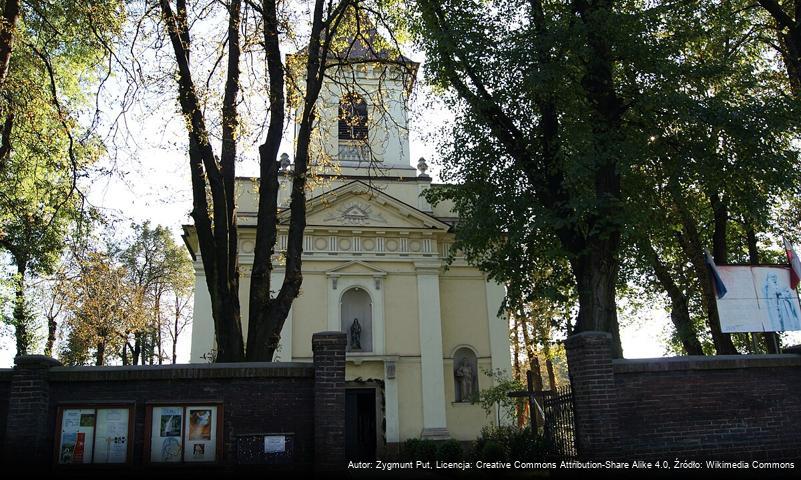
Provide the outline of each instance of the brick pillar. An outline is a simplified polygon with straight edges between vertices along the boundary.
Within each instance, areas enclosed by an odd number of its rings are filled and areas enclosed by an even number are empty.
[[[315,441],[315,470],[320,471],[344,470],[345,466],[345,352],[347,341],[345,332],[320,332],[314,334],[312,339],[313,359],[315,370],[315,403],[314,407]]]
[[[53,428],[49,420],[49,391],[48,372],[51,367],[61,365],[56,359],[42,355],[24,355],[16,357],[10,388],[4,450],[6,463],[28,465],[42,468],[51,465],[53,450],[49,441]]]
[[[608,333],[591,331],[574,335],[566,339],[565,345],[574,401],[578,451],[581,458],[608,458],[616,456],[618,440],[618,416],[611,344],[612,336]]]

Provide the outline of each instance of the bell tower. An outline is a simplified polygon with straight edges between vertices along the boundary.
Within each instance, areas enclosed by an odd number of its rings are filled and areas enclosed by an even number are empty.
[[[416,176],[417,172],[410,162],[407,101],[415,80],[419,64],[402,55],[396,46],[380,35],[371,23],[363,21],[361,31],[335,43],[339,47],[328,56],[329,65],[317,104],[318,120],[310,148],[312,164],[342,175],[357,176],[390,176],[399,177]],[[293,113],[298,124],[301,109],[296,109]]]

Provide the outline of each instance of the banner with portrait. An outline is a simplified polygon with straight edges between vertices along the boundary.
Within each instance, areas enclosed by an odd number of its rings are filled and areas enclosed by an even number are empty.
[[[717,299],[717,303],[722,331],[727,333],[740,332],[775,332],[801,330],[801,308],[797,292],[790,287],[790,272],[787,266],[746,266],[718,265],[717,267],[722,281],[726,288],[726,295]]]

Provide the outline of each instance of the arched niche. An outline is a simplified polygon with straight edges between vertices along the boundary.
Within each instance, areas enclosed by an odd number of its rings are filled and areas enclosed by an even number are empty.
[[[476,353],[472,348],[466,346],[457,348],[453,355],[453,364],[454,394],[455,402],[471,402],[478,393],[478,366]]]
[[[372,300],[370,294],[364,289],[357,286],[346,290],[342,295],[340,301],[340,328],[347,334],[347,352],[373,352],[373,327]]]

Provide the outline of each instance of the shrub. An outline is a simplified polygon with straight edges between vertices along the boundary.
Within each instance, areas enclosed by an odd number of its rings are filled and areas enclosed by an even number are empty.
[[[489,440],[484,444],[482,449],[480,455],[481,460],[488,461],[498,461],[506,459],[504,448],[502,444],[493,440]]]
[[[434,441],[428,440],[420,440],[418,446],[418,456],[417,460],[434,462],[438,459],[437,454],[438,452],[437,445]]]
[[[463,460],[463,450],[460,442],[453,440],[449,440],[438,445],[437,455],[437,459],[444,461],[455,462]]]
[[[419,459],[419,446],[421,439],[411,438],[405,441],[402,445],[400,455],[402,460],[407,461],[413,461]]]
[[[534,460],[543,458],[546,453],[545,445],[542,437],[530,428],[521,429],[510,426],[486,427],[482,430],[482,435],[475,442],[473,452],[474,459],[489,460]]]

